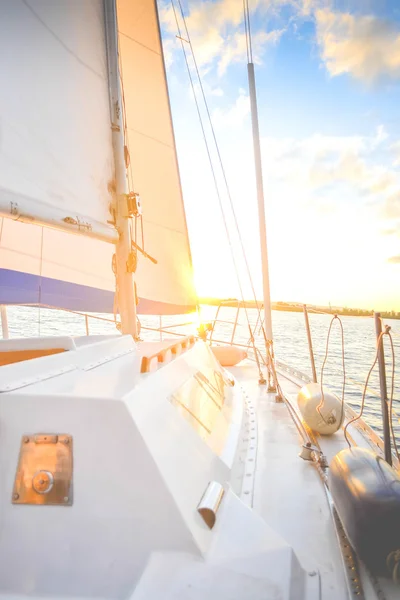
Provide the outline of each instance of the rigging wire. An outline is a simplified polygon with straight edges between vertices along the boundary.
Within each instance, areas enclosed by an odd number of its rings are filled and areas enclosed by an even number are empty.
[[[181,0],[177,0],[180,10],[182,20],[184,24],[187,39],[190,49],[205,108],[218,158],[219,163],[224,182],[230,207],[234,221],[247,273],[253,296],[258,311],[260,314],[261,309],[257,299],[254,285],[242,237],[240,231],[239,225],[231,194],[223,161],[211,116],[211,115],[202,80],[196,58],[191,39],[188,29],[186,19],[183,10]],[[173,6],[175,17],[176,18],[174,2],[175,1],[171,0]],[[246,29],[250,34],[249,27],[249,21]],[[194,94],[195,93],[193,85],[192,85]],[[181,40],[182,46],[183,46],[182,38]]]
[[[196,106],[207,154],[216,191],[217,197],[232,258],[233,264],[240,293],[242,300],[248,326],[251,332],[251,325],[249,315],[247,309],[242,285],[238,267],[233,247],[233,244],[226,219],[221,196],[208,142],[195,89],[194,83],[190,68],[187,54],[185,48],[180,26],[176,12],[174,0],[171,0],[171,2],[178,33],[178,37],[180,41]],[[228,184],[214,130],[200,75],[191,42],[181,2],[178,0],[181,14],[185,27],[187,39],[191,52],[207,113],[218,155],[221,168],[223,172],[224,180],[230,197]],[[234,216],[237,230],[238,226],[235,213]],[[256,305],[259,311],[258,303],[256,299]],[[262,375],[260,370],[259,374],[261,379]],[[244,248],[241,242],[243,254]],[[232,200],[231,205],[233,210]]]
[[[251,32],[250,17],[250,13],[248,0],[243,0],[243,8],[245,28],[246,42],[247,51],[248,63],[253,63],[252,44]]]
[[[244,20],[245,34],[246,44],[247,60],[248,64],[250,62],[249,43],[249,38],[247,25],[246,10],[246,0],[243,0],[243,6]]]

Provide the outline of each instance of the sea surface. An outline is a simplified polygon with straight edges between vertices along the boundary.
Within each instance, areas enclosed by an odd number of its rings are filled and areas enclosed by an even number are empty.
[[[344,333],[344,345],[346,376],[345,399],[355,410],[359,410],[366,377],[375,357],[376,349],[376,339],[373,317],[341,317]],[[40,309],[28,307],[7,307],[7,312],[10,337],[46,335],[86,335],[86,321],[84,315],[47,309]],[[311,376],[311,367],[303,313],[272,311],[275,354],[277,359]],[[142,326],[141,339],[156,340],[172,337],[174,333],[195,333],[200,321],[198,315],[162,317],[142,316],[140,320]],[[342,350],[339,322],[335,321],[331,329],[328,357],[324,371],[324,382],[341,397],[343,381]],[[309,317],[318,379],[325,355],[328,331],[332,315],[310,313]],[[385,319],[383,323],[390,326],[395,350],[394,411],[393,423],[399,445],[400,443],[400,397],[400,320]],[[363,417],[378,433],[382,432],[378,368],[377,364],[369,381]],[[231,341],[237,309],[224,307],[220,309],[212,337],[222,343]],[[235,342],[245,344],[249,342],[248,320],[254,329],[258,316],[256,309],[241,309],[234,337]],[[110,315],[91,315],[88,320],[90,334],[115,333],[116,328]],[[389,340],[385,337],[385,349],[388,393],[391,387],[392,365]],[[200,318],[203,322],[215,320],[217,307],[202,306]],[[256,339],[262,348],[262,332],[256,328]],[[160,326],[164,329],[163,333],[156,331]]]

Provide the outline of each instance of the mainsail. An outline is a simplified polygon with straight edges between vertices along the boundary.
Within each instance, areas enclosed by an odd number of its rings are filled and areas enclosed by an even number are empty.
[[[104,312],[113,311],[115,283],[111,260],[117,235],[110,211],[112,201],[114,169],[112,148],[103,0],[88,0],[72,3],[68,0],[0,0],[0,76],[3,80],[0,104],[2,139],[0,149],[0,213],[4,218],[0,220],[0,303],[40,303],[68,309]],[[127,129],[126,136],[134,189],[142,198],[144,238],[136,239],[139,247],[156,259],[156,264],[138,253],[137,286],[140,313],[169,314],[192,311],[196,303],[192,279],[190,253],[176,157],[156,6],[154,0],[119,0],[117,4],[120,39],[120,61]]]

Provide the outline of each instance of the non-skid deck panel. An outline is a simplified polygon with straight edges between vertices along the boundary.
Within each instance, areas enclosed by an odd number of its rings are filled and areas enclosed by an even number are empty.
[[[320,572],[322,596],[323,600],[339,600],[348,598],[343,573],[342,561],[338,546],[324,487],[314,466],[298,457],[302,442],[295,425],[284,403],[276,403],[274,395],[266,393],[266,388],[258,386],[257,370],[244,365],[231,370],[247,392],[255,401],[257,408],[258,438],[258,450],[253,507],[294,549],[304,567],[311,570],[316,569]],[[292,383],[282,379],[281,384],[285,393],[295,393],[298,388]]]

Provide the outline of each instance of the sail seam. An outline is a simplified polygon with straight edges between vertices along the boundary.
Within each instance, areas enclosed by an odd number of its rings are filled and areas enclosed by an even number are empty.
[[[166,226],[166,225],[155,222],[151,220],[147,219],[144,218],[144,222],[148,224],[153,225],[157,227],[171,231],[181,235],[186,235],[185,232],[185,231]]]
[[[127,129],[144,137],[146,137],[158,143],[163,145],[172,150],[173,150],[173,146],[169,144],[142,132],[141,131],[128,126],[127,125]]]
[[[119,30],[118,29],[118,33],[146,49],[155,54],[158,56],[161,56],[161,52],[158,51],[153,49],[125,33]]]
[[[66,51],[78,61],[81,65],[85,67],[89,70],[99,78],[105,80],[104,76],[98,72],[85,62],[79,56],[75,54],[73,50],[68,47],[57,35],[47,24],[33,8],[27,0],[22,0],[23,4],[29,9],[34,16],[43,26],[59,43]]]

